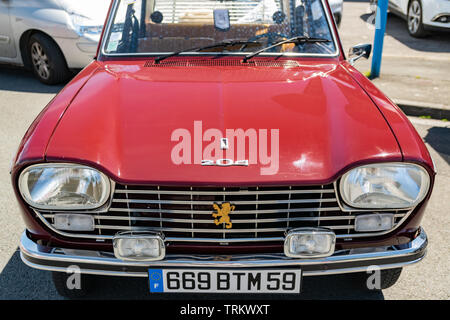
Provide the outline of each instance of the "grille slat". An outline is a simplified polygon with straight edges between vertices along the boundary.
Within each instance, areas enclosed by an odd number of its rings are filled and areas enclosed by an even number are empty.
[[[149,231],[162,232],[169,241],[215,242],[228,243],[251,241],[283,241],[287,230],[302,227],[321,227],[333,230],[339,239],[361,235],[354,230],[354,223],[356,215],[367,213],[362,211],[342,211],[337,199],[334,184],[314,186],[250,186],[246,187],[176,186],[128,186],[116,184],[111,207],[100,212],[94,213],[96,225],[94,231],[89,234],[93,237],[99,235],[112,238],[118,231]],[[228,214],[232,223],[232,228],[226,228],[226,223],[216,223],[212,214],[216,212],[213,206],[214,202],[221,205],[227,201],[236,208]],[[395,217],[395,224],[402,223],[408,214],[409,210],[391,210]],[[42,218],[52,222],[55,212],[41,211]],[[75,236],[82,234],[86,236],[86,232],[71,232]],[[79,213],[93,213],[84,211]]]
[[[308,208],[286,209],[279,209],[257,210],[237,210],[233,211],[233,214],[262,214],[281,213],[304,212],[330,211],[338,211],[341,209],[338,207],[328,207],[326,208]],[[108,211],[113,212],[142,212],[153,213],[151,212],[157,213],[161,212],[162,213],[185,214],[189,214],[193,213],[189,210],[172,210],[160,209],[162,210],[156,209],[130,209],[130,210],[122,208],[112,208]],[[204,214],[211,215],[212,209],[210,210],[196,210],[195,214]]]
[[[273,204],[282,204],[305,203],[310,203],[331,202],[335,202],[336,200],[334,197],[329,199],[313,199],[291,200],[266,200],[244,201],[233,201],[233,204],[240,205],[250,205]],[[114,199],[113,202],[120,203],[120,202],[125,203],[155,204],[175,204],[198,205],[209,205],[211,201],[191,201],[163,200],[152,200],[130,199]]]
[[[248,232],[253,233],[257,230],[261,233],[270,232],[284,232],[286,228],[260,228],[258,229],[231,229],[226,231],[229,233],[243,233]],[[96,225],[95,227],[100,229],[119,230],[142,231],[147,231],[150,230],[146,227],[135,227],[108,225]],[[154,227],[151,231],[165,231],[180,232],[185,233],[187,229],[178,228]],[[210,230],[204,229],[188,229],[189,233],[193,232],[200,233],[223,233],[223,230],[219,229]],[[353,228],[353,226],[349,227],[350,226],[327,226],[327,228],[337,230],[342,229]]]
[[[126,190],[116,190],[115,193],[118,194],[124,193],[139,194],[150,194],[185,195],[201,195],[199,196],[206,195],[252,195],[283,194],[299,194],[322,193],[334,193],[334,189],[322,190],[321,189],[315,190],[281,190],[259,191],[251,191],[247,190],[233,191],[200,191],[196,192],[192,191],[181,191],[159,190],[132,190],[128,189]]]

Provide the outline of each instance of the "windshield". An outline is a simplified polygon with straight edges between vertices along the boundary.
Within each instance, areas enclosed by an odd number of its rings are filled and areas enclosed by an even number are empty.
[[[333,55],[337,53],[331,30],[322,0],[132,0],[117,0],[112,12],[113,16],[106,34],[102,53],[109,55],[158,55],[187,50],[184,54],[206,54],[210,53],[245,54],[267,47],[277,42],[297,36],[303,36],[331,40],[326,42],[288,43],[268,50],[260,55],[286,54],[291,55]],[[252,41],[257,43],[250,45],[207,47],[225,41]],[[199,51],[189,52],[190,49],[208,47]]]

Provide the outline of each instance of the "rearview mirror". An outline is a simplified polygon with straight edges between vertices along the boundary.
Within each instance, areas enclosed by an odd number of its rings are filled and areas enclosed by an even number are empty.
[[[358,44],[358,45],[351,47],[349,51],[349,62],[352,66],[359,58],[364,58],[368,59],[370,57],[372,46],[371,44]]]

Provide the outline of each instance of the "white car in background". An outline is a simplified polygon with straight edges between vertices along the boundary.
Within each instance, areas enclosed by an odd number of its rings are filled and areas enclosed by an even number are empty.
[[[389,11],[403,18],[407,21],[408,30],[411,35],[415,37],[422,37],[426,35],[428,31],[450,31],[450,0],[389,0]],[[372,5],[376,4],[377,0],[371,0]]]
[[[39,80],[47,84],[53,84],[60,83],[68,79],[71,75],[70,69],[78,69],[83,68],[92,60],[96,53],[98,43],[111,0],[0,0],[0,63],[22,65],[32,70]]]

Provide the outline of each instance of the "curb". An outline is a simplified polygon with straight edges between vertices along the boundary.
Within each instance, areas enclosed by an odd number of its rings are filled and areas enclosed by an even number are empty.
[[[440,120],[443,119],[450,119],[450,110],[448,106],[437,104],[427,103],[411,101],[403,100],[395,100],[394,98],[394,103],[399,107],[400,107],[405,114],[411,116],[428,116],[434,119]]]

